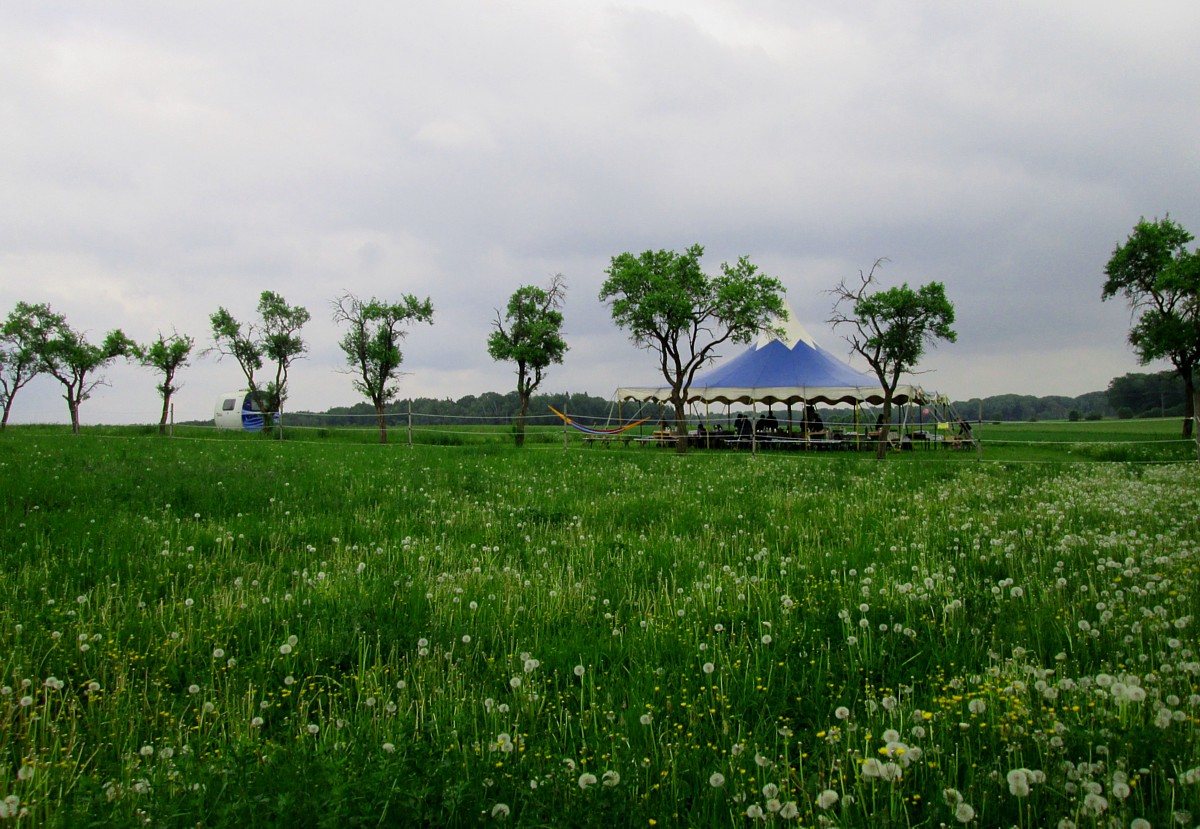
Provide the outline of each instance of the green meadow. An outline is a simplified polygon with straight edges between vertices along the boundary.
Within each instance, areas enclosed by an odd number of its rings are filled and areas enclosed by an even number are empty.
[[[1111,421],[1095,423],[981,425],[984,451],[921,449],[876,462],[864,452],[674,452],[635,445],[589,446],[555,428],[541,429],[525,452],[507,446],[505,430],[443,429],[434,434],[393,429],[388,447],[370,430],[290,430],[284,442],[181,426],[172,440],[125,428],[9,427],[0,442],[0,826],[510,826],[1193,827],[1200,819],[1200,488],[1194,443],[1178,441],[1179,422]]]

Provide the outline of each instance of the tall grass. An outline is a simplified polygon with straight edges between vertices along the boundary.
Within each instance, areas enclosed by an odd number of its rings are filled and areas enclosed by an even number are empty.
[[[1192,464],[971,464],[968,453],[918,452],[886,465],[857,456],[588,450],[576,452],[356,445],[332,441],[168,440],[14,430],[0,438],[0,794],[25,825],[478,825],[741,825],[761,821],[848,826],[1191,824],[1200,814],[1200,665],[1196,632],[1199,485]]]

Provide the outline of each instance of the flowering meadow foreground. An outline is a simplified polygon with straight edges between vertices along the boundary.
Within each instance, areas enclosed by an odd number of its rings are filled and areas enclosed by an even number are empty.
[[[1200,644],[1197,640],[1200,481],[1194,464],[990,464],[967,453],[932,453],[880,463],[861,457],[590,451],[420,448],[51,435],[9,429],[0,445],[0,826],[756,826],[1194,827],[1200,820]]]

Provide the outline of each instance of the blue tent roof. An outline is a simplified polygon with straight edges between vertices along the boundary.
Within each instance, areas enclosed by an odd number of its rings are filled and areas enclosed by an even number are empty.
[[[745,387],[753,388],[814,387],[863,387],[878,386],[878,381],[871,376],[859,372],[834,358],[822,349],[801,341],[791,348],[779,340],[773,340],[761,347],[756,346],[749,348],[737,357],[694,379],[693,388],[722,388]]]
[[[697,376],[689,387],[688,402],[755,403],[797,403],[801,402],[842,403],[870,402],[877,405],[883,401],[882,387],[874,375],[858,371],[821,348],[796,321],[791,312],[781,321],[786,340],[771,334],[765,335],[739,355]],[[671,388],[661,385],[617,389],[619,399],[667,401],[670,397]],[[899,386],[893,399],[898,404],[923,397],[921,390],[913,386]]]

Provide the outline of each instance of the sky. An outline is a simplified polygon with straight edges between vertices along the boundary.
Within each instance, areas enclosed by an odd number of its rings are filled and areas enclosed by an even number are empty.
[[[1169,217],[1200,234],[1200,52],[1194,48],[1200,5],[1194,2],[867,2],[768,0],[442,0],[438,2],[267,0],[40,2],[0,4],[0,313],[20,302],[47,302],[96,343],[115,327],[142,343],[175,331],[195,337],[198,352],[212,346],[210,314],[220,307],[249,322],[262,290],[273,290],[313,314],[303,333],[310,349],[291,371],[289,409],[317,411],[361,401],[346,374],[331,302],[344,293],[391,300],[410,293],[433,300],[434,324],[413,326],[405,343],[401,397],[454,397],[515,389],[514,367],[486,355],[491,323],[515,288],[565,276],[567,359],[550,370],[542,390],[610,396],[617,386],[657,384],[654,355],[635,348],[597,297],[612,256],[703,244],[708,273],[743,255],[783,283],[798,318],[821,346],[863,368],[830,324],[833,287],[882,259],[879,287],[941,281],[956,309],[958,340],[929,350],[914,381],[960,400],[997,394],[1072,395],[1103,390],[1113,377],[1142,370],[1126,342],[1131,312],[1120,299],[1101,303],[1105,263],[1140,218]],[[83,424],[156,422],[161,405],[152,371],[119,362],[82,408]],[[220,393],[245,386],[236,363],[208,354],[183,369],[175,419],[207,419]],[[11,422],[67,422],[58,382],[41,376],[17,396]]]

